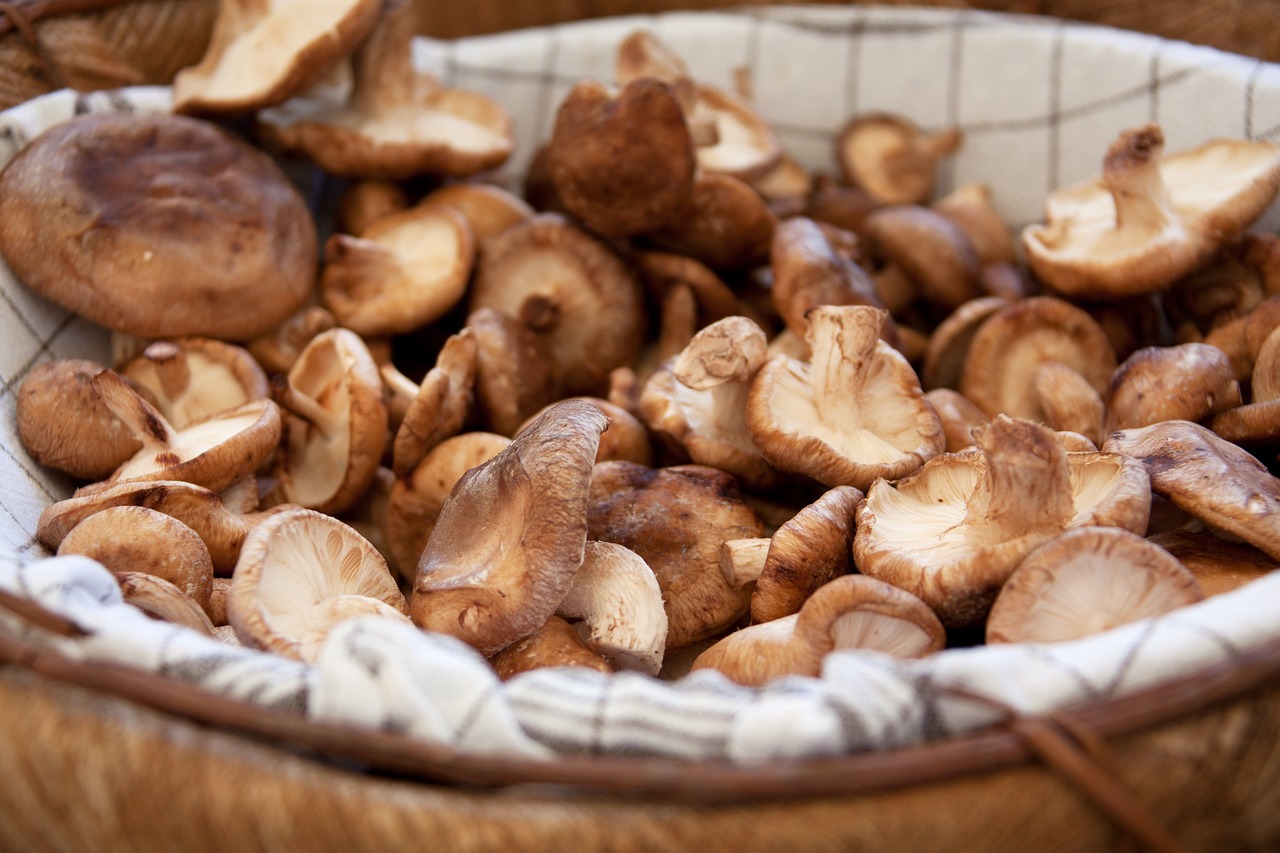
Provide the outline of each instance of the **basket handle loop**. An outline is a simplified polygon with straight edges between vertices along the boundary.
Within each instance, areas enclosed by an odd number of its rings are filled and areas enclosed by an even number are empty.
[[[1183,853],[1183,848],[1124,783],[1102,737],[1065,713],[1053,713],[1043,716],[1024,715],[993,698],[957,687],[947,687],[942,692],[993,708],[1004,716],[1003,725],[1016,736],[1029,753],[1074,785],[1088,800],[1146,848],[1161,853]]]

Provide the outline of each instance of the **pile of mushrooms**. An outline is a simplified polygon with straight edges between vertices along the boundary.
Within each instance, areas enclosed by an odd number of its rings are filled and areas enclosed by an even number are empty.
[[[849,647],[914,658],[960,643],[1061,642],[1155,615],[1246,583],[1280,561],[1280,236],[1253,230],[1280,188],[1280,146],[1226,139],[1166,156],[1159,126],[1124,129],[1101,158],[1101,177],[1048,195],[1044,223],[1013,234],[985,185],[937,193],[939,164],[964,144],[958,128],[922,128],[889,113],[852,116],[839,132],[826,173],[801,169],[745,94],[708,86],[650,32],[635,32],[618,46],[614,80],[580,82],[569,91],[527,176],[503,175],[512,135],[502,106],[418,74],[411,61],[408,5],[360,1],[307,16],[284,1],[253,9],[226,3],[207,58],[176,81],[177,116],[72,121],[37,139],[0,174],[0,252],[27,286],[117,332],[117,361],[52,360],[33,367],[17,391],[18,431],[27,454],[80,486],[44,511],[37,536],[51,550],[91,555],[112,570],[138,607],[232,642],[312,661],[333,625],[355,616],[401,620],[469,642],[505,679],[538,666],[581,666],[670,678],[709,667],[744,685],[821,672],[825,655]],[[97,221],[137,221],[147,232],[86,236],[83,259],[42,250],[79,227],[50,214],[35,177],[52,171],[83,192]],[[250,179],[262,188],[259,220],[198,233],[180,174],[227,173],[222,208],[234,210]],[[185,295],[96,298],[122,276],[195,264],[196,251],[231,259],[229,281],[199,276]],[[232,119],[276,157],[304,158],[342,190],[338,208],[315,221],[276,162],[215,126]],[[197,317],[152,316],[157,309],[197,299],[207,308]],[[94,155],[110,154],[111,176],[89,168]],[[244,55],[274,57],[246,71]]]

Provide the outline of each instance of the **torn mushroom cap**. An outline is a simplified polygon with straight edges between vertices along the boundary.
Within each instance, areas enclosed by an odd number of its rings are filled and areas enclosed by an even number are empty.
[[[1110,146],[1103,161],[1101,179],[1050,193],[1045,205],[1046,224],[1029,226],[1022,233],[1022,243],[1032,272],[1055,291],[1074,297],[1112,298],[1162,290],[1203,263],[1222,246],[1239,238],[1268,207],[1280,186],[1280,146],[1267,142],[1225,139],[1212,141],[1175,155],[1163,156],[1164,136],[1157,124],[1124,130]]]
[[[906,475],[943,450],[945,438],[940,420],[921,390],[915,372],[903,356],[879,339],[885,311],[864,306],[820,307],[811,310],[808,342],[813,354],[809,364],[781,355],[772,357],[758,373],[750,391],[747,407],[747,428],[764,458],[781,470],[803,474],[829,486],[850,485],[864,490],[879,477],[894,479]]]
[[[1036,370],[1045,362],[1057,361],[1077,371],[1098,394],[1104,394],[1117,363],[1109,338],[1087,312],[1063,300],[1046,296],[1027,298],[1010,303],[987,318],[973,335],[961,373],[958,389],[991,417],[1001,413],[1014,417],[1046,421],[1046,415],[1036,395],[1034,379]]]
[[[884,479],[872,485],[858,511],[853,553],[859,571],[906,589],[922,598],[950,628],[980,623],[999,590],[1024,555],[1041,542],[1068,528],[1096,525],[1121,527],[1139,534],[1146,530],[1150,508],[1150,485],[1143,469],[1132,459],[1117,453],[1067,453],[1053,431],[1031,421],[998,416],[977,434],[978,450],[939,456],[896,484]]]
[[[266,373],[246,348],[210,338],[189,337],[170,341],[157,341],[148,345],[141,354],[124,365],[119,372],[148,390],[158,409],[173,426],[180,429],[192,423],[249,401],[270,396]]]
[[[848,575],[834,579],[813,593],[796,614],[734,631],[700,655],[693,664],[693,670],[715,668],[735,682],[755,687],[785,675],[820,676],[823,660],[830,652],[846,649],[867,649],[902,658],[922,657],[944,648],[946,637],[944,627],[925,603],[910,593],[889,584],[861,575]]]
[[[564,398],[586,402],[598,408],[608,419],[608,427],[600,439],[596,461],[623,460],[649,466],[653,460],[653,448],[649,432],[644,423],[626,409],[606,399],[587,396]],[[529,418],[516,432],[524,429],[544,413],[547,409],[556,404],[552,403]]]
[[[609,661],[615,668],[657,675],[662,666],[668,630],[668,622],[657,578],[644,560],[633,551],[616,543],[587,541],[583,562],[557,609],[557,615],[577,622],[578,630],[588,647]]]
[[[92,386],[115,415],[129,426],[143,448],[116,469],[106,480],[87,489],[95,489],[129,480],[182,480],[218,491],[254,474],[278,447],[282,429],[281,413],[275,403],[266,398],[253,400],[190,424],[180,430],[174,429],[156,409],[134,391],[118,373],[104,369],[92,378]]]
[[[127,424],[115,416],[92,387],[92,379],[103,367],[99,364],[85,359],[57,359],[34,366],[23,378],[18,390],[15,407],[15,417],[19,441],[32,459],[41,465],[63,472],[79,480],[102,480],[142,448]]]
[[[433,448],[412,468],[397,479],[391,491],[383,536],[391,556],[389,561],[399,576],[411,583],[416,573],[419,559],[427,543],[441,510],[453,487],[466,472],[490,460],[510,444],[511,438],[487,432],[465,432],[444,440]]]
[[[57,555],[78,554],[95,560],[114,573],[141,572],[158,577],[174,585],[201,608],[207,611],[212,588],[213,566],[208,549],[196,531],[175,518],[144,506],[118,506],[105,508],[83,520],[64,537],[57,547]]]
[[[720,544],[729,539],[758,538],[764,532],[761,520],[744,500],[735,478],[717,469],[698,465],[681,465],[655,469],[617,460],[596,465],[592,478],[588,516],[590,538],[620,544],[636,552],[653,570],[666,603],[668,626],[666,645],[667,652],[697,643],[736,623],[749,609],[749,590],[732,588],[719,569]]]
[[[1066,531],[1044,542],[1024,558],[1002,588],[987,618],[986,635],[987,644],[1020,642],[1049,643],[1078,639],[1143,619],[1156,617],[1204,599],[1194,575],[1167,551],[1131,532],[1116,528],[1091,527]]]
[[[77,494],[70,498],[52,504],[43,511],[37,525],[37,539],[49,549],[56,550],[67,535],[84,520],[109,507],[126,506],[146,507],[173,517],[197,532],[208,549],[216,574],[230,576],[238,557],[244,540],[253,526],[266,517],[284,509],[286,505],[262,512],[241,514],[228,509],[219,493],[182,481],[153,480],[149,481],[127,481]]]
[[[290,658],[313,662],[329,631],[342,621],[371,614],[408,622],[405,600],[386,563],[373,546],[348,525],[325,514],[299,507],[275,514],[257,526],[245,542],[227,598],[227,617],[239,640],[248,647],[271,651]]]
[[[563,395],[603,393],[610,370],[633,361],[639,352],[645,327],[643,291],[635,275],[607,245],[564,218],[555,214],[541,214],[511,227],[490,241],[482,253],[471,288],[470,311],[490,308],[521,321],[547,343],[560,372]]]
[[[388,414],[378,368],[362,339],[355,333],[339,326],[314,338],[290,370],[280,396],[285,415],[285,450],[278,471],[283,500],[308,508],[336,514],[353,505],[373,481],[387,440]]]
[[[413,620],[423,629],[455,635],[487,656],[532,633],[552,615],[569,588],[582,560],[587,531],[587,498],[597,446],[608,419],[595,407],[583,402],[564,402],[550,409],[492,459],[462,476],[442,509],[418,565],[411,601]]]
[[[880,113],[856,116],[840,132],[836,141],[836,159],[847,181],[863,189],[879,202],[887,204],[917,204],[925,202],[932,196],[937,168],[941,159],[955,152],[962,142],[962,133],[955,129],[946,129],[933,133],[926,133],[904,117]]]
[[[528,635],[489,657],[489,662],[500,679],[505,681],[521,673],[543,668],[564,667],[580,667],[607,673],[612,672],[613,668],[604,656],[593,650],[581,636],[576,626],[561,617],[553,615],[541,626]]]
[[[857,489],[847,486],[837,486],[797,512],[795,516],[780,526],[771,538],[751,599],[751,622],[760,623],[788,616],[799,611],[806,600],[822,586],[838,576],[848,574],[853,568],[851,548],[855,529],[855,511],[865,495]]]
[[[424,174],[465,176],[493,168],[507,161],[514,143],[511,118],[502,106],[482,94],[442,87],[433,77],[415,70],[410,47],[415,30],[414,7],[408,2],[388,2],[372,33],[352,54],[352,83],[346,101],[324,96],[300,97],[258,114],[259,125],[264,135],[290,153],[300,154],[330,173],[347,177],[402,179]]]
[[[474,330],[465,328],[447,339],[436,359],[436,363],[416,386],[392,366],[384,365],[380,370],[383,380],[397,384],[408,383],[413,395],[393,439],[392,450],[392,469],[397,477],[404,477],[430,450],[462,429],[472,413],[478,353]]]
[[[355,49],[356,45],[373,30],[382,8],[381,0],[326,0],[320,3],[295,0],[269,0],[253,3],[222,3],[205,54],[198,64],[180,71],[174,81],[174,110],[182,113],[247,113],[285,101],[315,83]]]
[[[746,421],[747,400],[752,381],[769,356],[765,333],[754,323],[744,317],[727,317],[700,330],[678,356],[664,363],[645,382],[640,398],[640,415],[656,437],[674,451],[697,464],[719,468],[737,477],[748,488],[765,489],[779,481],[780,473],[764,459],[748,431]]]
[[[463,297],[475,259],[475,242],[467,220],[452,207],[422,204],[371,223],[360,237],[333,233],[325,245],[325,264],[320,283],[320,296],[339,324],[367,337],[404,334],[426,326],[443,317]]]
[[[597,81],[580,81],[568,93],[558,108],[547,156],[551,182],[564,209],[594,232],[612,236],[630,236],[666,225],[688,202],[693,191],[697,161],[692,138],[675,87],[656,78],[642,77],[625,84],[620,93]]]
[[[1199,421],[1222,409],[1239,404],[1241,391],[1233,376],[1230,361],[1224,352],[1215,346],[1201,343],[1187,343],[1174,346],[1142,348],[1130,355],[1113,373],[1106,398],[1106,421],[1104,436],[1120,430],[1146,426],[1166,420],[1182,420]]]
[[[791,331],[803,338],[809,328],[806,316],[809,310],[820,305],[865,305],[884,309],[885,305],[868,273],[830,240],[830,231],[809,218],[792,217],[778,224],[771,243],[770,264],[773,277],[771,292],[773,306]]]
[[[1206,427],[1187,421],[1164,421],[1150,426],[1114,432],[1103,444],[1103,451],[1132,457],[1142,463],[1150,477],[1151,489],[1210,526],[1242,539],[1275,559],[1280,559],[1280,482],[1254,457],[1238,446],[1218,436]]]

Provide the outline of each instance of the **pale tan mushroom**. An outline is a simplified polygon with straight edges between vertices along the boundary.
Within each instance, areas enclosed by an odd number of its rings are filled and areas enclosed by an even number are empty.
[[[877,201],[886,204],[918,204],[928,201],[932,195],[939,163],[958,149],[963,140],[962,133],[954,127],[927,133],[904,117],[883,113],[870,113],[852,118],[839,133],[836,142],[836,160],[848,182],[863,189]]]
[[[194,422],[255,399],[270,396],[267,375],[247,349],[211,338],[189,337],[180,339],[153,342],[120,369],[120,373],[148,391],[157,408],[174,427],[181,429]]]
[[[330,173],[351,177],[402,179],[424,174],[466,176],[494,168],[507,160],[514,144],[511,118],[502,106],[482,94],[443,87],[435,78],[414,69],[411,53],[416,27],[414,7],[408,2],[388,0],[371,34],[357,48],[352,57],[352,81],[345,99],[322,95],[297,98],[258,113],[259,127],[265,136],[286,151],[304,156]]]
[[[476,244],[477,249],[509,227],[532,217],[536,212],[526,201],[513,193],[492,184],[471,180],[446,185],[429,193],[420,204],[427,206],[447,206],[459,212],[467,222]]]
[[[1066,531],[1048,540],[1026,555],[1002,588],[990,610],[986,628],[986,643],[1050,643],[1079,639],[1129,623],[1159,616],[1204,598],[1195,576],[1167,551],[1133,533],[1117,528],[1091,527]]]
[[[325,306],[342,325],[366,337],[404,334],[426,326],[443,317],[464,296],[475,258],[475,241],[467,220],[451,206],[421,204],[370,223],[359,237],[334,233],[325,244],[325,262],[319,289]]]
[[[1066,529],[1084,526],[1118,526],[1141,535],[1149,520],[1151,486],[1142,467],[1120,453],[1067,453],[1054,431],[1031,421],[998,416],[977,433],[978,449],[936,457],[914,474],[895,483],[883,479],[872,485],[858,511],[853,555],[860,572],[900,586],[924,599],[949,628],[979,623],[1021,558],[1038,544]]]
[[[388,417],[379,370],[363,340],[350,330],[339,327],[314,337],[290,370],[279,396],[285,410],[285,452],[277,470],[280,493],[284,501],[324,512],[339,513],[353,505],[373,481],[387,441]]]
[[[751,388],[747,406],[747,427],[762,456],[780,470],[804,474],[829,486],[848,485],[865,490],[876,478],[901,478],[943,450],[945,438],[940,420],[921,390],[915,372],[902,355],[879,339],[887,312],[866,306],[816,307],[809,314],[809,342],[813,355],[810,365],[785,356],[773,356],[759,372]]]
[[[1207,261],[1219,248],[1239,238],[1269,206],[1280,186],[1280,146],[1270,142],[1220,139],[1174,155],[1163,155],[1164,139],[1160,126],[1150,124],[1123,131],[1112,143],[1103,159],[1101,179],[1051,192],[1045,203],[1045,224],[1025,228],[1021,240],[1033,273],[1058,293],[1078,297],[1112,298],[1163,290]]]
[[[228,620],[243,645],[272,652],[313,663],[333,626],[350,619],[373,615],[409,623],[405,600],[387,565],[376,549],[350,526],[330,516],[309,509],[295,508],[275,514],[255,527],[247,539],[238,562],[226,603]]]
[[[736,630],[699,655],[692,665],[692,670],[716,669],[737,683],[757,687],[784,675],[819,676],[825,656],[841,649],[867,649],[902,658],[920,658],[944,648],[946,637],[943,626],[925,603],[910,593],[889,584],[861,575],[848,575],[834,579],[813,593],[796,614]]]
[[[246,347],[269,375],[287,373],[305,348],[316,336],[335,327],[338,323],[330,311],[318,305],[306,305],[290,316],[277,328],[247,342]]]

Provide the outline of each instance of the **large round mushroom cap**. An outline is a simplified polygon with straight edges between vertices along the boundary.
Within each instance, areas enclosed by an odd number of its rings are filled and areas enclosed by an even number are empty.
[[[275,329],[303,304],[314,283],[317,261],[317,231],[304,200],[276,164],[268,157],[208,122],[172,115],[104,114],[80,116],[58,125],[35,138],[0,174],[0,252],[20,281],[39,294],[99,325],[141,337],[206,336],[243,341]]]

